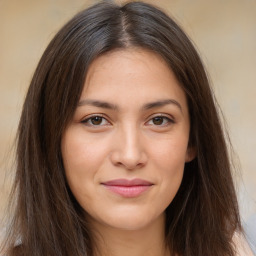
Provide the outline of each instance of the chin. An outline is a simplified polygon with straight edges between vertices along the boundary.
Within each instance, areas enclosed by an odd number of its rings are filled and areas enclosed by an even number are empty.
[[[143,230],[144,229],[148,227],[153,226],[160,221],[164,223],[164,218],[165,220],[164,214],[160,214],[159,216],[151,215],[148,213],[141,213],[139,214],[131,213],[125,212],[127,213],[119,214],[114,214],[110,216],[107,218],[101,219],[101,223],[108,227],[120,230],[135,231]]]
[[[122,218],[110,224],[112,227],[117,229],[131,231],[135,231],[140,230],[146,227],[146,226],[151,222],[144,219],[146,218],[142,219],[135,219],[131,217],[127,218]]]

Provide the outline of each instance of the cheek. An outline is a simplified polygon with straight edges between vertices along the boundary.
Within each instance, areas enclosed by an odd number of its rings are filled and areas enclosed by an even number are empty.
[[[106,145],[97,143],[97,138],[88,138],[84,134],[84,132],[79,129],[73,128],[72,127],[67,130],[62,139],[61,149],[64,167],[67,180],[70,188],[77,200],[81,203],[84,199],[89,200],[88,195],[89,195],[88,191],[92,190],[93,186],[94,186],[97,179],[97,174],[105,158],[106,152]]]
[[[165,198],[165,204],[169,205],[173,199],[177,192],[180,186],[183,176],[186,156],[187,146],[187,140],[182,138],[179,140],[171,140],[156,144],[152,149],[155,153],[152,153],[152,157],[154,168],[158,172],[158,176],[157,174],[159,184],[161,184],[159,193]]]
[[[107,145],[101,139],[100,144],[97,138],[88,137],[84,135],[84,132],[77,129],[70,129],[70,131],[68,130],[63,137],[61,147],[63,160],[66,172],[72,171],[73,174],[81,172],[81,176],[85,174],[89,171],[89,173],[94,171],[96,169],[92,166],[99,165],[103,161],[105,156],[107,153]]]
[[[179,166],[184,166],[186,160],[187,150],[188,139],[184,136],[180,136],[180,137],[174,139],[172,138],[171,137],[163,140],[160,140],[153,144],[150,148],[151,153],[150,153],[152,161],[156,164],[159,165],[161,170],[171,170],[175,171],[175,170],[179,171],[180,170]]]

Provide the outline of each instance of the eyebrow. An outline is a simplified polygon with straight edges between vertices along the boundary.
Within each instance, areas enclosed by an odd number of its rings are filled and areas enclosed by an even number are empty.
[[[180,103],[173,99],[164,99],[166,100],[161,100],[145,104],[142,108],[145,110],[146,110],[154,108],[160,107],[171,104],[172,105],[173,105],[179,108],[182,113],[182,108]]]
[[[118,110],[118,107],[115,105],[111,103],[106,102],[97,100],[85,99],[87,100],[82,100],[78,103],[78,107],[82,106],[87,105],[95,106],[96,107],[109,109]]]
[[[114,110],[118,110],[119,109],[117,105],[113,104],[108,102],[90,99],[84,99],[86,100],[82,100],[78,103],[78,107],[86,105],[94,106],[96,107]],[[181,112],[183,112],[182,109],[181,104],[175,100],[173,99],[163,99],[165,100],[160,100],[153,102],[148,103],[142,106],[142,110],[147,110],[160,107],[171,104],[179,108]]]

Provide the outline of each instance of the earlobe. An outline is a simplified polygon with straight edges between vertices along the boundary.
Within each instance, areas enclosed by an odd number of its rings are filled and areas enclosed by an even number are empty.
[[[190,162],[196,158],[197,154],[196,147],[188,147],[187,149],[185,161],[187,162],[185,163]]]

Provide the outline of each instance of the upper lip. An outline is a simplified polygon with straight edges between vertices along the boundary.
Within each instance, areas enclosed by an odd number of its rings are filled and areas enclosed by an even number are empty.
[[[101,184],[109,186],[127,186],[125,187],[134,186],[149,186],[153,185],[153,183],[142,179],[131,179],[133,180],[125,179],[114,179],[116,180],[105,181],[107,182],[102,182]]]

